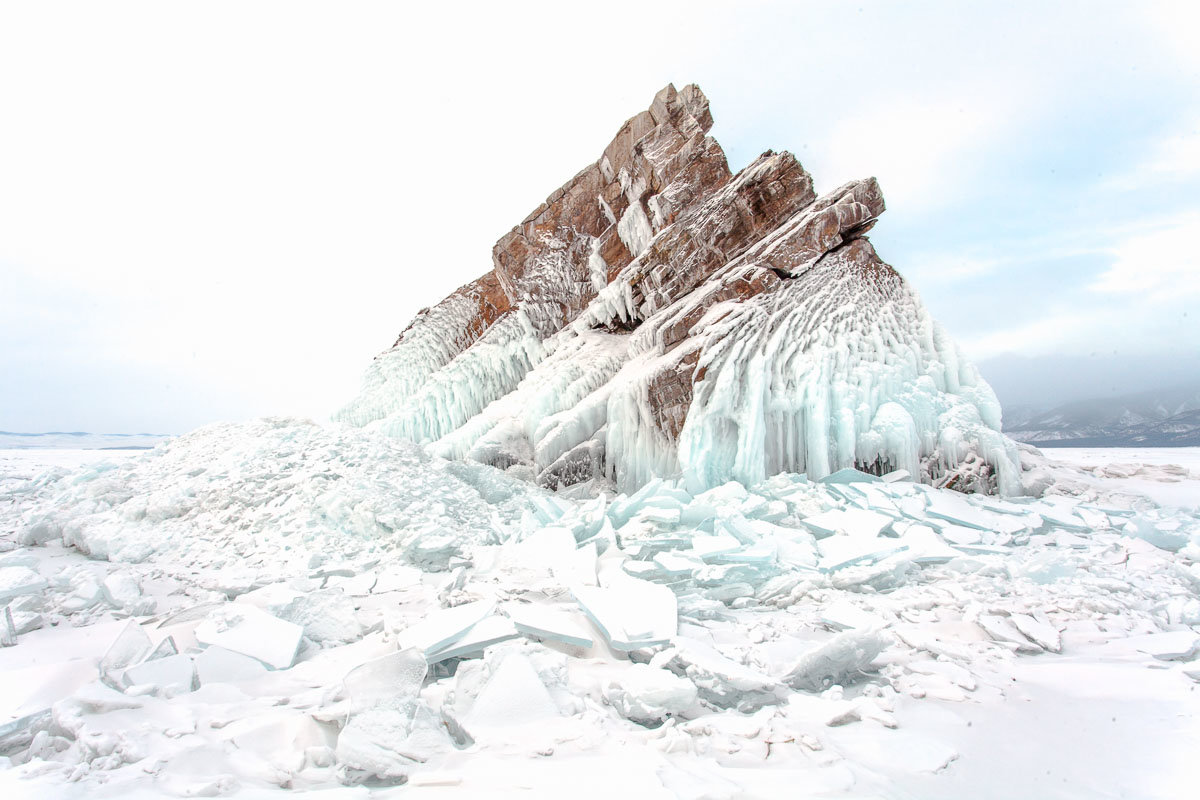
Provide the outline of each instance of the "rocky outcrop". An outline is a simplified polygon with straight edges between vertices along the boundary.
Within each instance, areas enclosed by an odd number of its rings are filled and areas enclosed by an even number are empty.
[[[424,442],[440,455],[482,461],[554,487],[607,479],[626,490],[656,477],[679,478],[696,491],[733,479],[751,483],[785,469],[820,477],[851,465],[877,473],[902,467],[932,483],[971,459],[987,466],[991,489],[1019,491],[1017,447],[999,433],[999,404],[897,272],[881,260],[864,236],[886,207],[875,179],[857,180],[817,197],[812,179],[791,154],[768,151],[733,176],[720,147],[708,134],[712,124],[708,101],[698,87],[666,87],[645,110],[625,123],[602,154],[495,244],[492,271],[422,313],[369,369],[363,392],[338,415],[345,421]]]
[[[672,224],[681,213],[728,181],[731,175],[722,149],[706,134],[713,124],[707,99],[695,85],[678,92],[670,85],[656,96],[650,108],[626,122],[600,157],[557,191],[493,247],[496,276],[510,300],[525,302],[541,334],[550,335],[579,314],[616,273],[642,252],[659,231]]]

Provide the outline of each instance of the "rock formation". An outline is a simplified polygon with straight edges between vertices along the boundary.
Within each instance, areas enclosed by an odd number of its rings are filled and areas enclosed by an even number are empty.
[[[1015,445],[1000,433],[1000,410],[994,394],[934,321],[900,275],[880,259],[865,235],[885,208],[875,179],[854,181],[818,198],[810,176],[790,153],[768,151],[734,176],[714,138],[707,98],[695,85],[661,90],[649,108],[625,123],[597,161],[577,174],[494,246],[492,271],[418,314],[391,348],[374,359],[359,396],[337,414],[340,420],[428,444],[435,454],[493,464],[554,488],[599,478],[613,480],[620,490],[632,490],[655,478],[680,478],[694,492],[734,479],[751,484],[783,470],[821,478],[847,466],[877,473],[903,468],[922,480],[1018,494],[1020,465]]]

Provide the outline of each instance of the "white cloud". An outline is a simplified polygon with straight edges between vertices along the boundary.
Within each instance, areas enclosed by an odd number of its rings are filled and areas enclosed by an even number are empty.
[[[999,91],[976,94],[982,102],[972,103],[954,95],[966,94],[957,92],[946,98],[910,97],[865,109],[858,115],[833,122],[824,141],[813,143],[813,149],[820,153],[822,185],[827,188],[870,174],[877,177],[889,204],[908,210],[932,210],[954,201],[956,192],[965,186],[964,175],[987,140],[1000,136],[1013,119]]]
[[[1175,302],[1200,294],[1200,253],[1196,251],[1197,239],[1200,235],[1200,213],[1193,213],[1159,223],[1154,229],[1127,237],[1110,248],[1113,264],[1089,287],[1095,292],[1122,296],[1124,300],[1144,299],[1153,302]]]

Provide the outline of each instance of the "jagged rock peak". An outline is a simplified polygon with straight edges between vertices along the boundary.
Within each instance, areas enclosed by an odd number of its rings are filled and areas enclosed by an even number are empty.
[[[901,275],[881,260],[865,236],[886,206],[875,178],[857,180],[817,197],[811,177],[791,153],[768,151],[733,176],[720,147],[708,134],[713,122],[706,96],[694,85],[660,90],[648,109],[627,120],[604,151],[494,245],[492,270],[419,315],[369,368],[362,392],[337,417],[427,444],[438,455],[487,462],[553,488],[595,479],[630,491],[655,478],[679,479],[694,492],[734,479],[752,484],[780,471],[806,472],[814,479],[851,466],[878,473],[894,469],[962,488],[1018,493],[1020,464],[1015,444],[1000,434],[1000,411],[994,395],[927,312]]]

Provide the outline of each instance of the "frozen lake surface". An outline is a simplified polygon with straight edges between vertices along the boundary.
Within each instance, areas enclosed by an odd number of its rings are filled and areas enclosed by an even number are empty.
[[[733,483],[696,496],[658,481],[627,498],[585,489],[554,495],[488,467],[445,462],[405,443],[294,419],[206,427],[151,451],[0,450],[0,603],[12,612],[11,646],[0,648],[0,796],[75,798],[186,796],[282,797],[289,788],[316,798],[461,797],[783,797],[991,798],[1182,797],[1200,785],[1200,565],[1200,522],[1193,511],[1200,482],[1199,449],[1048,450],[1035,471],[1050,488],[1043,500],[976,497],[851,474],[820,484],[784,474],[749,489]]]

